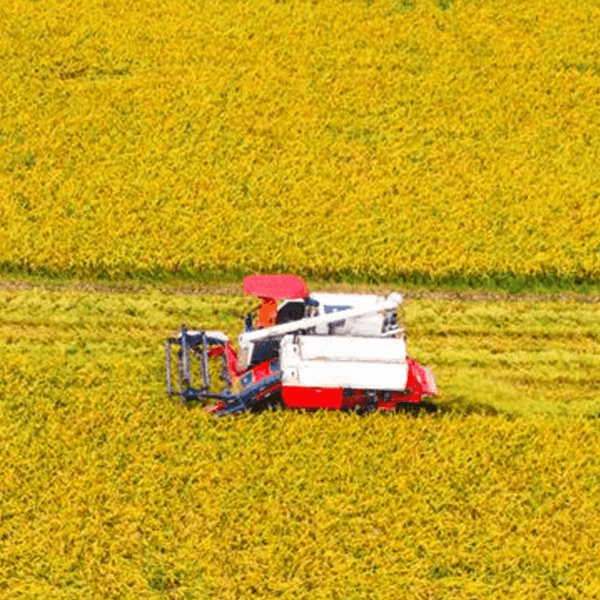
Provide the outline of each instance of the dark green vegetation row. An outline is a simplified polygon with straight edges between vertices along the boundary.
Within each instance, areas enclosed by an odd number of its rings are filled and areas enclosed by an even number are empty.
[[[0,291],[0,597],[5,598],[304,598],[591,598],[597,593],[600,525],[600,430],[595,415],[600,414],[598,306],[569,303],[510,304],[409,302],[405,311],[412,356],[431,365],[441,388],[437,412],[362,416],[350,414],[277,412],[215,420],[198,408],[186,409],[164,394],[163,339],[183,321],[236,334],[250,302],[240,297],[197,297],[147,291],[139,295],[30,291]]]
[[[466,275],[460,272],[446,276],[433,276],[423,272],[401,271],[386,277],[364,271],[340,270],[328,273],[307,269],[298,269],[294,264],[281,264],[275,268],[260,270],[261,273],[292,273],[308,279],[353,285],[369,284],[398,286],[404,289],[417,289],[459,291],[476,291],[480,290],[496,292],[549,294],[567,292],[596,295],[600,293],[600,280],[593,277],[572,277],[553,272],[529,276],[510,273],[489,273],[485,275]],[[25,267],[14,264],[0,264],[0,277],[10,280],[26,280],[40,284],[84,281],[93,282],[183,285],[208,285],[228,283],[239,284],[245,276],[255,274],[253,270],[241,268],[219,271],[182,266],[174,270],[129,270],[117,277],[103,270],[79,266],[60,271],[34,266]]]

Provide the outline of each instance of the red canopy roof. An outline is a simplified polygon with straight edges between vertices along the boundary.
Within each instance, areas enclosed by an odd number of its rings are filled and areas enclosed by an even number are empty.
[[[292,299],[308,297],[309,293],[307,283],[300,277],[292,275],[255,275],[246,277],[243,282],[244,286],[244,292],[261,298],[282,299],[287,298]]]

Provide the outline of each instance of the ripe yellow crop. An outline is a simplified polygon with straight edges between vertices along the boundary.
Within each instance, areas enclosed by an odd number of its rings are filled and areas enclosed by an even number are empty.
[[[246,304],[241,296],[188,296],[141,288],[135,293],[98,293],[65,289],[0,290],[0,599],[43,598],[146,599],[163,598],[391,598],[399,594],[413,598],[590,598],[597,597],[600,559],[597,541],[600,534],[598,461],[600,437],[594,418],[599,409],[598,306],[563,303],[472,304],[416,301],[406,304],[406,321],[415,358],[431,364],[440,385],[439,410],[431,415],[272,412],[221,419],[210,418],[200,407],[186,408],[165,395],[163,340],[180,323],[227,331],[232,337],[239,332]]]
[[[387,276],[416,272],[428,275],[516,273],[597,277],[600,273],[600,183],[597,166],[600,149],[600,73],[596,54],[600,9],[594,0],[521,1],[407,0],[194,2],[169,0],[48,1],[42,6],[25,0],[4,0],[0,9],[0,108],[0,262],[3,266],[116,275],[142,271],[290,269],[324,276],[341,272]]]

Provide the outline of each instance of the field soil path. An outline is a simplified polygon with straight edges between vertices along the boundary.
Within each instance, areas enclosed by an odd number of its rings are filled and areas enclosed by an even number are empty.
[[[105,294],[124,293],[139,293],[151,290],[157,290],[166,294],[183,295],[234,295],[243,293],[242,283],[180,284],[147,284],[136,282],[120,282],[116,283],[87,281],[67,281],[63,282],[26,280],[0,280],[0,290],[29,290],[36,289],[50,291],[76,291]],[[563,302],[596,303],[600,302],[600,294],[584,294],[571,292],[549,293],[521,293],[495,292],[483,290],[458,291],[448,290],[432,290],[425,288],[413,288],[403,290],[405,301],[418,300],[475,302]],[[330,292],[344,292],[387,293],[403,288],[390,284],[352,284],[309,281],[309,289]]]

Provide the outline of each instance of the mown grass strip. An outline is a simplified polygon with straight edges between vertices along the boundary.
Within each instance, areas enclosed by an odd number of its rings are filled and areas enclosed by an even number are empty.
[[[512,413],[600,414],[600,355],[598,351],[600,335],[600,305],[571,302],[478,302],[414,300],[406,303],[405,318],[411,356],[431,365],[439,382],[440,396],[436,401],[440,407],[467,410],[475,408]],[[240,331],[243,317],[256,303],[255,299],[239,296],[189,296],[165,293],[146,287],[137,293],[106,294],[73,290],[63,292],[31,290],[0,290],[3,333],[7,342],[5,368],[13,361],[36,364],[33,348],[40,346],[42,354],[61,343],[73,354],[65,357],[65,370],[77,364],[81,346],[85,346],[85,354],[95,361],[107,360],[103,348],[135,345],[131,352],[146,357],[148,372],[144,379],[159,398],[164,385],[162,342],[185,321],[189,326],[224,330],[235,340]]]

